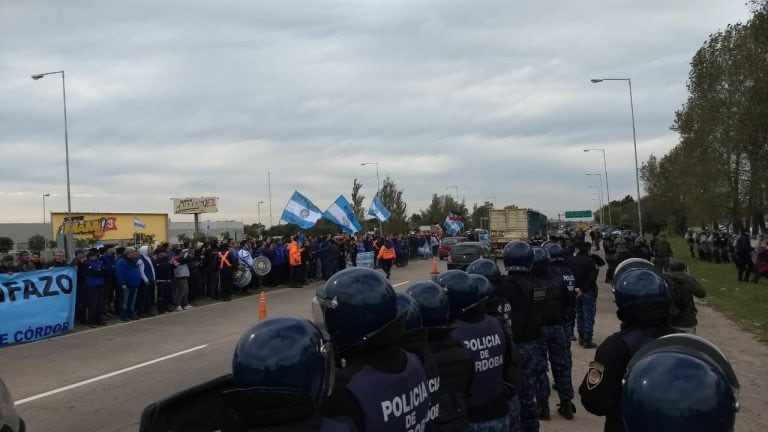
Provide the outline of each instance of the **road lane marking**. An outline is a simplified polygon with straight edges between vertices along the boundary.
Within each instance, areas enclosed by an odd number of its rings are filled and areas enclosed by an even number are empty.
[[[405,282],[398,283],[392,286],[395,287],[406,284],[407,283],[409,283],[409,281],[403,281]]]
[[[62,387],[23,399],[19,400],[14,404],[17,406],[56,394],[96,382],[140,368],[192,352],[205,348],[210,344],[205,344],[172,354],[132,366],[109,373],[92,378]]]

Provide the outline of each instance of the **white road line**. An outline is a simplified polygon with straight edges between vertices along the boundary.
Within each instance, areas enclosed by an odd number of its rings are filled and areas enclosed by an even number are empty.
[[[393,285],[393,287],[397,287],[398,286],[403,285],[410,282],[411,281],[406,281]]]
[[[209,345],[205,344],[172,354],[119,370],[92,378],[43,393],[19,400],[14,404],[17,406],[49,396],[63,392],[112,377],[118,375],[140,368],[179,356],[205,348]]]

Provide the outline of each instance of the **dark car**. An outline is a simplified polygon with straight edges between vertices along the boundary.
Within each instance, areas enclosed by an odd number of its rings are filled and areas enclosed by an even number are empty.
[[[474,261],[481,258],[490,258],[494,256],[490,248],[487,244],[479,242],[461,242],[454,245],[448,258],[447,265],[448,270],[453,269],[466,270],[467,266]]]
[[[441,261],[449,256],[454,245],[461,242],[464,242],[468,239],[465,237],[444,237],[441,242],[438,249],[438,256]]]

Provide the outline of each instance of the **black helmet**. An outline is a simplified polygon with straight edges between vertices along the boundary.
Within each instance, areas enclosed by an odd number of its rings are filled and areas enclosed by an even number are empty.
[[[341,348],[348,348],[362,344],[398,317],[395,291],[386,279],[379,273],[371,269],[359,268],[348,268],[335,274],[324,284],[317,289],[313,307],[316,320],[326,328],[334,345]]]
[[[459,270],[450,270],[435,277],[435,282],[446,290],[450,307],[450,317],[454,318],[460,315],[477,302],[477,287],[474,282],[466,272]]]
[[[533,273],[539,276],[542,276],[546,274],[548,270],[550,262],[550,257],[546,249],[538,246],[533,247],[534,256]]]
[[[668,318],[671,304],[668,287],[663,278],[654,271],[643,269],[626,271],[614,280],[614,290],[615,302],[618,308],[617,315],[621,321],[630,323],[635,322],[651,322]]]
[[[410,295],[400,292],[396,292],[398,315],[405,315],[405,322],[406,330],[422,328],[423,322],[420,307],[416,301]]]
[[[566,252],[559,243],[548,243],[543,246],[549,254],[551,261],[555,262],[564,260],[566,256]]]
[[[520,241],[515,241],[506,244],[503,250],[503,260],[506,270],[514,272],[529,272],[532,270],[534,257],[532,246],[526,242]]]
[[[307,395],[317,402],[325,389],[327,376],[331,373],[329,356],[320,330],[306,318],[288,316],[274,316],[259,322],[242,335],[235,349],[232,362],[233,383],[237,388],[262,388],[289,389]]]
[[[656,271],[655,266],[650,261],[640,258],[631,258],[623,261],[616,267],[614,273],[613,280],[616,281],[621,274],[632,270],[643,269]]]
[[[478,274],[469,274],[470,277],[474,282],[477,288],[477,292],[476,303],[481,301],[486,300],[494,295],[494,291],[493,287],[491,283],[485,276]]]
[[[622,408],[624,421],[628,432],[658,431],[707,432],[733,432],[735,415],[739,408],[738,396],[739,383],[728,360],[715,345],[700,337],[686,334],[672,334],[647,343],[630,360],[623,382]]]
[[[486,258],[482,258],[472,262],[467,268],[466,271],[469,274],[478,274],[486,277],[490,281],[499,278],[501,274],[499,268],[496,263],[492,260]]]
[[[440,327],[444,326],[448,323],[450,312],[449,300],[445,289],[434,282],[418,282],[409,287],[406,293],[412,297],[420,307],[422,319],[422,323],[424,327]]]

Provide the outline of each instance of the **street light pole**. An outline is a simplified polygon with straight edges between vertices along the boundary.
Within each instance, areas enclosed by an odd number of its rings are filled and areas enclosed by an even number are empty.
[[[636,131],[634,111],[633,96],[632,91],[631,78],[600,78],[589,80],[593,83],[599,83],[605,81],[626,81],[628,84],[629,92],[632,124],[634,151],[635,165],[636,189],[637,195],[637,208],[639,232],[641,239],[643,236],[643,231],[641,211],[640,194],[639,171],[636,136]]]
[[[69,251],[68,236],[71,231],[71,199],[70,176],[69,156],[68,145],[68,131],[66,101],[65,74],[63,70],[59,71],[49,72],[33,75],[30,77],[34,80],[38,80],[47,75],[57,74],[61,74],[62,82],[63,103],[64,119],[65,147],[66,169],[67,204],[67,220],[64,225],[64,238],[65,258],[69,261]]]
[[[377,185],[377,197],[380,193],[380,186],[379,167],[379,163],[377,162],[364,162],[366,163],[361,163],[361,166],[372,165],[376,165]],[[379,235],[383,237],[383,231],[382,222],[380,219],[379,222],[380,230]],[[381,199],[381,197],[378,198]]]
[[[598,176],[600,179],[600,199],[602,202],[603,197],[602,193],[603,191],[602,174],[596,173],[586,173],[587,176]],[[603,212],[602,206],[601,209],[601,216]]]
[[[603,212],[604,207],[603,200],[602,189],[597,186],[588,186],[588,188],[593,189],[599,188],[599,193],[600,213],[600,224],[604,226],[604,215],[603,217],[604,210]]]
[[[46,197],[50,197],[50,194],[48,193],[44,194],[42,194],[42,198],[43,214],[43,224],[47,223],[46,222],[46,208],[45,199]]]
[[[604,149],[599,149],[592,148],[588,149],[583,149],[584,152],[594,151],[598,151],[602,152],[604,164],[604,168],[605,180],[606,180],[605,185],[607,199],[608,215],[608,222],[612,227],[612,222],[611,209],[610,211],[611,204],[609,188],[609,182],[608,178],[606,158],[606,154]]]

